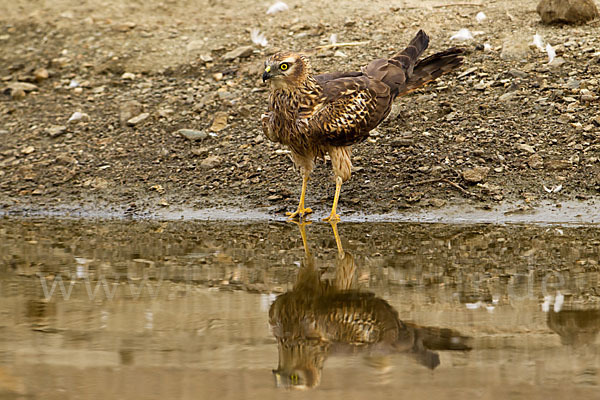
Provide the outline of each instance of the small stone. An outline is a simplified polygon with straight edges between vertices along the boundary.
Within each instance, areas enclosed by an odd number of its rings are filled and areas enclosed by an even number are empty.
[[[599,14],[598,10],[593,0],[541,0],[536,9],[541,18],[543,23],[547,24],[558,23],[581,24],[597,18]]]
[[[446,204],[446,200],[437,198],[432,198],[426,201],[427,204],[433,207],[438,208],[442,207]]]
[[[195,51],[202,50],[204,47],[204,41],[202,40],[191,40],[186,46],[186,50],[189,52],[193,52]]]
[[[48,71],[44,68],[39,68],[34,71],[34,79],[38,82],[39,82],[43,80],[48,79],[49,75]]]
[[[220,82],[223,78],[223,74],[221,72],[217,72],[212,75],[213,79],[218,82],[219,80]]]
[[[228,115],[226,112],[216,112],[215,115],[213,122],[210,128],[210,130],[214,132],[218,132],[226,128],[227,127],[227,123]]]
[[[518,149],[532,154],[536,152],[535,151],[534,147],[526,144],[521,144],[523,143],[517,145],[517,147]]]
[[[120,113],[119,117],[121,125],[125,125],[127,122],[129,120],[135,116],[140,114],[142,111],[142,106],[138,101],[132,100],[133,101],[128,101],[122,104],[120,109]]]
[[[205,63],[208,63],[213,61],[213,59],[210,55],[206,54],[200,55],[199,59]]]
[[[134,80],[135,78],[135,74],[130,72],[126,72],[121,75],[121,79],[126,80]]]
[[[35,150],[36,149],[32,146],[27,146],[21,149],[21,153],[27,155],[33,153]]]
[[[515,91],[511,91],[511,92],[504,93],[504,94],[500,96],[498,100],[503,102],[512,100],[513,99],[516,97],[516,93]]]
[[[516,69],[512,69],[508,71],[508,74],[513,77],[520,78],[525,78],[529,75],[527,73]]]
[[[12,92],[20,90],[26,92],[30,92],[38,89],[39,88],[35,85],[30,83],[22,82],[11,82],[5,87],[4,91],[8,91]]]
[[[20,100],[24,98],[25,98],[26,94],[24,90],[21,89],[11,90],[11,98],[14,100]]]
[[[202,161],[200,165],[202,168],[209,169],[217,167],[222,161],[220,157],[218,156],[209,156]]]
[[[130,126],[134,126],[142,122],[148,118],[150,114],[148,113],[142,113],[128,120],[127,121],[127,125]]]
[[[485,180],[490,170],[490,167],[476,167],[472,168],[463,170],[462,175],[464,180],[471,183],[476,183],[481,182]]]
[[[561,57],[555,57],[553,61],[549,63],[550,66],[555,67],[559,67],[563,65],[566,61]]]
[[[566,86],[570,89],[578,89],[580,85],[580,81],[574,77],[570,77],[567,82]]]
[[[46,133],[47,132],[49,136],[53,138],[61,135],[65,133],[67,128],[65,127],[67,126],[53,126],[51,127],[46,129]]]
[[[527,163],[532,169],[539,169],[543,168],[544,163],[542,157],[538,154],[533,154],[528,158]]]
[[[581,95],[580,100],[582,102],[590,102],[594,101],[598,99],[598,96],[591,95],[587,94],[583,95]]]
[[[238,58],[246,58],[250,56],[253,52],[255,47],[251,46],[242,46],[226,53],[221,57],[225,61],[231,61]]]
[[[276,194],[269,196],[267,198],[268,201],[276,201],[281,200],[284,198],[280,195]]]
[[[197,141],[206,139],[209,135],[204,131],[188,129],[180,129],[176,132],[185,138],[191,141]]]

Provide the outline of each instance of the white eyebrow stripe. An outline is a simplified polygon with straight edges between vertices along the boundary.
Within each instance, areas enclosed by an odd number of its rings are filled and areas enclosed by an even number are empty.
[[[296,61],[296,58],[294,57],[289,57],[287,58],[282,60],[281,63],[292,63]]]

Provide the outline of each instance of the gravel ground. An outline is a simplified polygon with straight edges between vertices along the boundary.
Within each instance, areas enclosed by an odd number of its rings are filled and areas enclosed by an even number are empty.
[[[369,139],[353,148],[354,177],[343,187],[340,208],[342,215],[355,211],[379,213],[461,205],[488,208],[513,204],[518,208],[534,207],[538,204],[591,199],[600,192],[600,40],[597,21],[579,26],[543,26],[535,11],[536,1],[513,2],[505,0],[468,4],[456,1],[289,1],[289,10],[271,16],[265,13],[270,4],[241,0],[116,2],[58,1],[48,5],[17,0],[0,6],[0,206],[9,211],[102,205],[133,213],[176,207],[197,208],[217,207],[267,210],[277,215],[296,208],[301,182],[286,149],[264,138],[258,119],[266,107],[267,90],[260,79],[264,57],[280,49],[302,50],[310,55],[317,72],[358,68],[373,58],[389,55],[403,47],[420,27],[432,37],[428,54],[459,44],[467,50],[463,69],[397,101],[397,108]],[[307,204],[324,215],[330,206],[334,191],[331,167],[320,163],[309,185]],[[536,32],[557,51],[557,59],[549,65],[547,53],[530,44]],[[319,49],[335,34],[338,42],[368,42],[354,46]],[[475,39],[459,42],[449,38],[461,28],[469,28]],[[251,29],[259,29],[269,42],[265,47],[251,42]],[[474,16],[482,10],[488,18],[479,23]]]

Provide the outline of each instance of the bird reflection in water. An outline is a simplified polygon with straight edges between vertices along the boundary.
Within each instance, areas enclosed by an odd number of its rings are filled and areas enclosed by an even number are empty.
[[[405,352],[426,368],[435,369],[440,363],[439,355],[433,350],[469,350],[468,338],[453,330],[433,327],[424,327],[401,321],[396,310],[386,301],[369,292],[359,291],[353,283],[356,267],[353,255],[343,249],[337,230],[336,223],[331,223],[338,250],[335,278],[331,281],[322,280],[320,271],[315,267],[315,260],[308,247],[306,235],[307,222],[298,222],[305,252],[305,259],[299,271],[293,289],[277,297],[269,309],[269,322],[278,345],[279,362],[278,367],[273,373],[278,387],[293,388],[314,388],[320,384],[322,371],[326,359],[333,354],[349,354],[362,351],[369,356],[387,355]]]

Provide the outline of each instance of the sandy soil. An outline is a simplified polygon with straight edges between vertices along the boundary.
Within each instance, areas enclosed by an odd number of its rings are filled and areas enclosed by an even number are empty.
[[[371,139],[354,147],[354,174],[343,188],[340,209],[346,216],[355,211],[381,213],[449,206],[528,208],[537,204],[592,199],[600,192],[600,115],[599,108],[600,44],[597,21],[583,26],[542,26],[535,11],[536,1],[495,1],[466,5],[464,1],[288,1],[290,10],[274,15],[265,15],[270,2],[221,0],[197,1],[13,1],[0,4],[0,205],[4,210],[57,209],[65,205],[110,207],[132,213],[181,207],[201,208],[220,207],[254,208],[279,215],[296,207],[300,180],[285,149],[263,138],[258,119],[266,106],[266,89],[260,80],[263,58],[281,48],[308,51],[317,72],[358,68],[372,58],[388,55],[402,48],[420,27],[431,35],[430,53],[458,44],[449,38],[462,27],[477,33],[474,39],[460,44],[468,51],[462,70],[400,100],[392,116],[381,125]],[[334,193],[330,167],[320,163],[310,185],[306,203],[321,214],[326,214]],[[551,67],[546,54],[528,45],[536,32],[555,47],[564,64]],[[333,33],[339,42],[368,41],[365,45],[316,51],[314,47],[328,43]],[[251,44],[250,30],[257,27],[269,41],[266,47]],[[198,130],[205,139],[191,140],[181,136],[180,129]],[[228,60],[227,53],[243,46],[254,46],[241,57]],[[465,178],[464,171],[478,167],[474,183]],[[474,17],[481,10],[489,17],[479,24]],[[67,122],[76,111],[84,114],[82,120]],[[139,122],[129,120],[141,114]]]

